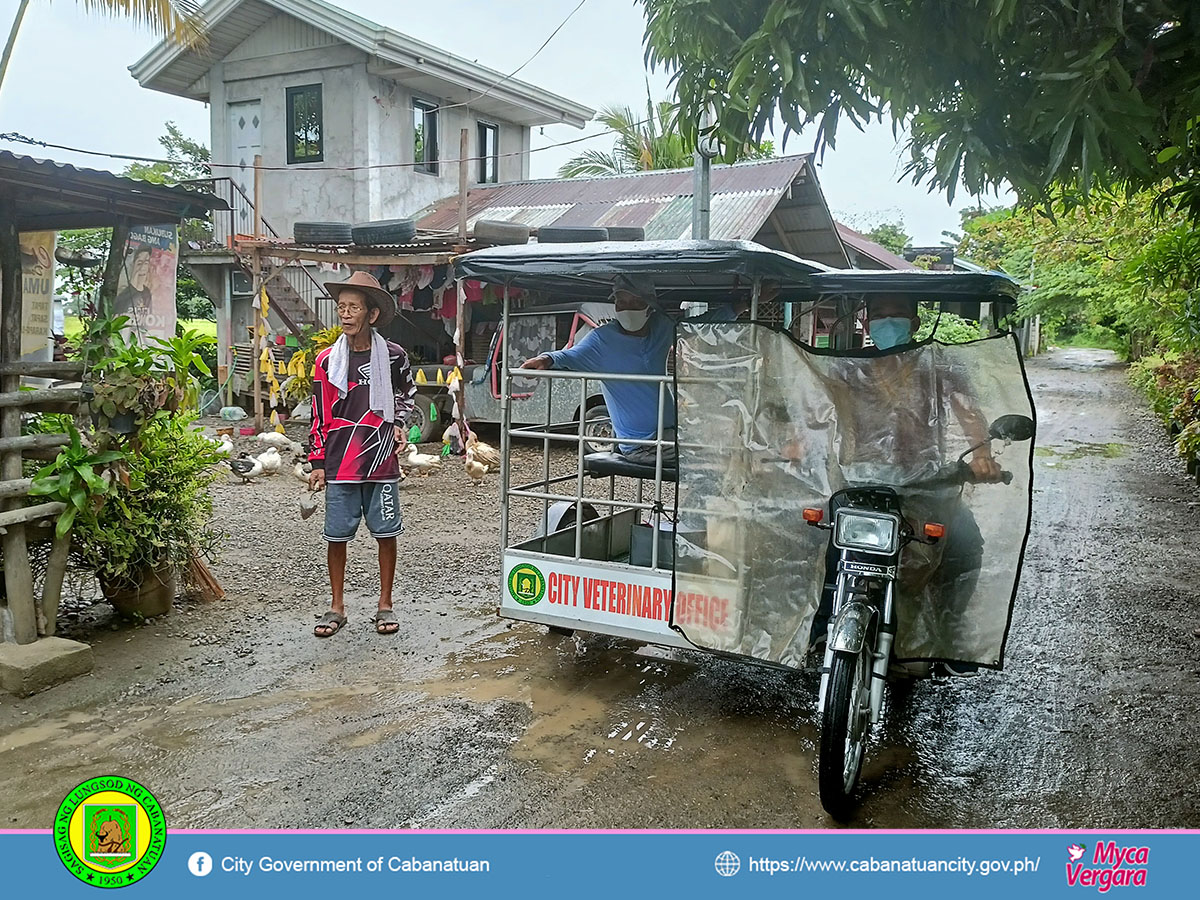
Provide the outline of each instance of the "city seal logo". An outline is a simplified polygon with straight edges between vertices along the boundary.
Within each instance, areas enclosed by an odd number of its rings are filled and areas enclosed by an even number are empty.
[[[75,788],[61,804],[55,818],[53,836],[58,856],[70,872],[85,883],[104,888],[122,887],[137,882],[150,872],[161,858],[165,846],[166,826],[162,808],[150,792],[133,780],[118,776],[103,776],[88,780]]]
[[[543,598],[546,588],[546,581],[541,572],[535,567],[527,563],[522,563],[515,567],[510,573],[508,580],[508,591],[513,600],[519,604],[526,606],[532,606],[536,604]]]

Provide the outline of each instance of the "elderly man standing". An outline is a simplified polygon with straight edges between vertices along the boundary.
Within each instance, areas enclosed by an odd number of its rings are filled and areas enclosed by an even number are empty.
[[[324,537],[328,543],[327,559],[331,586],[331,609],[323,615],[313,632],[319,637],[329,637],[345,626],[344,589],[347,546],[363,517],[378,546],[380,597],[374,621],[378,634],[395,634],[400,628],[391,604],[397,556],[396,538],[404,531],[398,489],[400,473],[397,455],[405,443],[403,427],[415,404],[416,388],[405,349],[385,339],[376,331],[391,322],[396,313],[394,300],[370,274],[359,272],[346,281],[324,285],[336,303],[342,334],[332,346],[317,356],[313,381],[313,409],[309,459],[313,467],[309,482],[312,490],[326,489]]]
[[[647,276],[617,276],[612,293],[615,320],[591,331],[574,347],[547,352],[525,361],[520,368],[531,369],[557,368],[577,371],[641,375],[666,375],[667,358],[675,339],[674,322],[651,306],[657,296],[653,280]],[[621,454],[632,461],[653,465],[657,455],[655,446],[619,443],[623,440],[658,440],[658,409],[659,385],[653,382],[602,381],[601,386]],[[733,321],[746,304],[737,307],[721,306],[689,322]],[[675,421],[673,396],[667,390],[663,415],[663,440],[673,441]],[[668,444],[663,447],[663,461],[674,464],[675,446]]]

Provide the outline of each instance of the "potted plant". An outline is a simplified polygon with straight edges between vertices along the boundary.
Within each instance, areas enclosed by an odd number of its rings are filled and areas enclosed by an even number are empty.
[[[213,509],[208,487],[217,476],[220,458],[215,444],[194,426],[191,414],[161,412],[140,427],[136,449],[128,450],[119,464],[121,471],[101,503],[88,505],[75,513],[72,546],[73,562],[96,575],[105,597],[124,615],[156,616],[169,610],[176,593],[177,576],[195,556],[212,551],[221,535],[208,524]]]
[[[213,338],[192,329],[168,340],[153,337],[144,345],[124,334],[129,318],[122,316],[93,320],[80,341],[79,352],[89,372],[90,406],[97,429],[120,435],[133,434],[161,409],[170,412],[197,407],[199,387],[191,369],[209,376],[211,371],[199,352],[202,347],[214,342]]]
[[[219,535],[208,525],[212,502],[207,489],[217,475],[218,446],[194,426],[199,385],[192,371],[209,372],[198,351],[213,339],[192,330],[169,340],[153,339],[146,346],[122,335],[124,317],[92,321],[80,345],[93,387],[92,414],[98,430],[87,439],[71,428],[72,439],[53,464],[42,469],[34,479],[34,493],[68,503],[57,525],[60,535],[72,528],[71,565],[94,573],[106,598],[123,614],[153,616],[168,611],[175,595],[177,575],[192,559],[213,549]]]

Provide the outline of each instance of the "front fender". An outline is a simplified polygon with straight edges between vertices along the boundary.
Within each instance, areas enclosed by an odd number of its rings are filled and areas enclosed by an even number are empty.
[[[843,606],[834,622],[829,648],[834,651],[843,651],[856,654],[861,651],[867,638],[869,627],[874,610],[861,601],[853,600]]]

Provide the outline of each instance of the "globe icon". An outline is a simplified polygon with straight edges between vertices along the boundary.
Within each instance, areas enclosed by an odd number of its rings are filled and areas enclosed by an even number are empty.
[[[719,875],[726,877],[730,877],[738,873],[740,869],[740,859],[736,854],[729,850],[725,850],[718,854],[715,859],[715,868]]]

